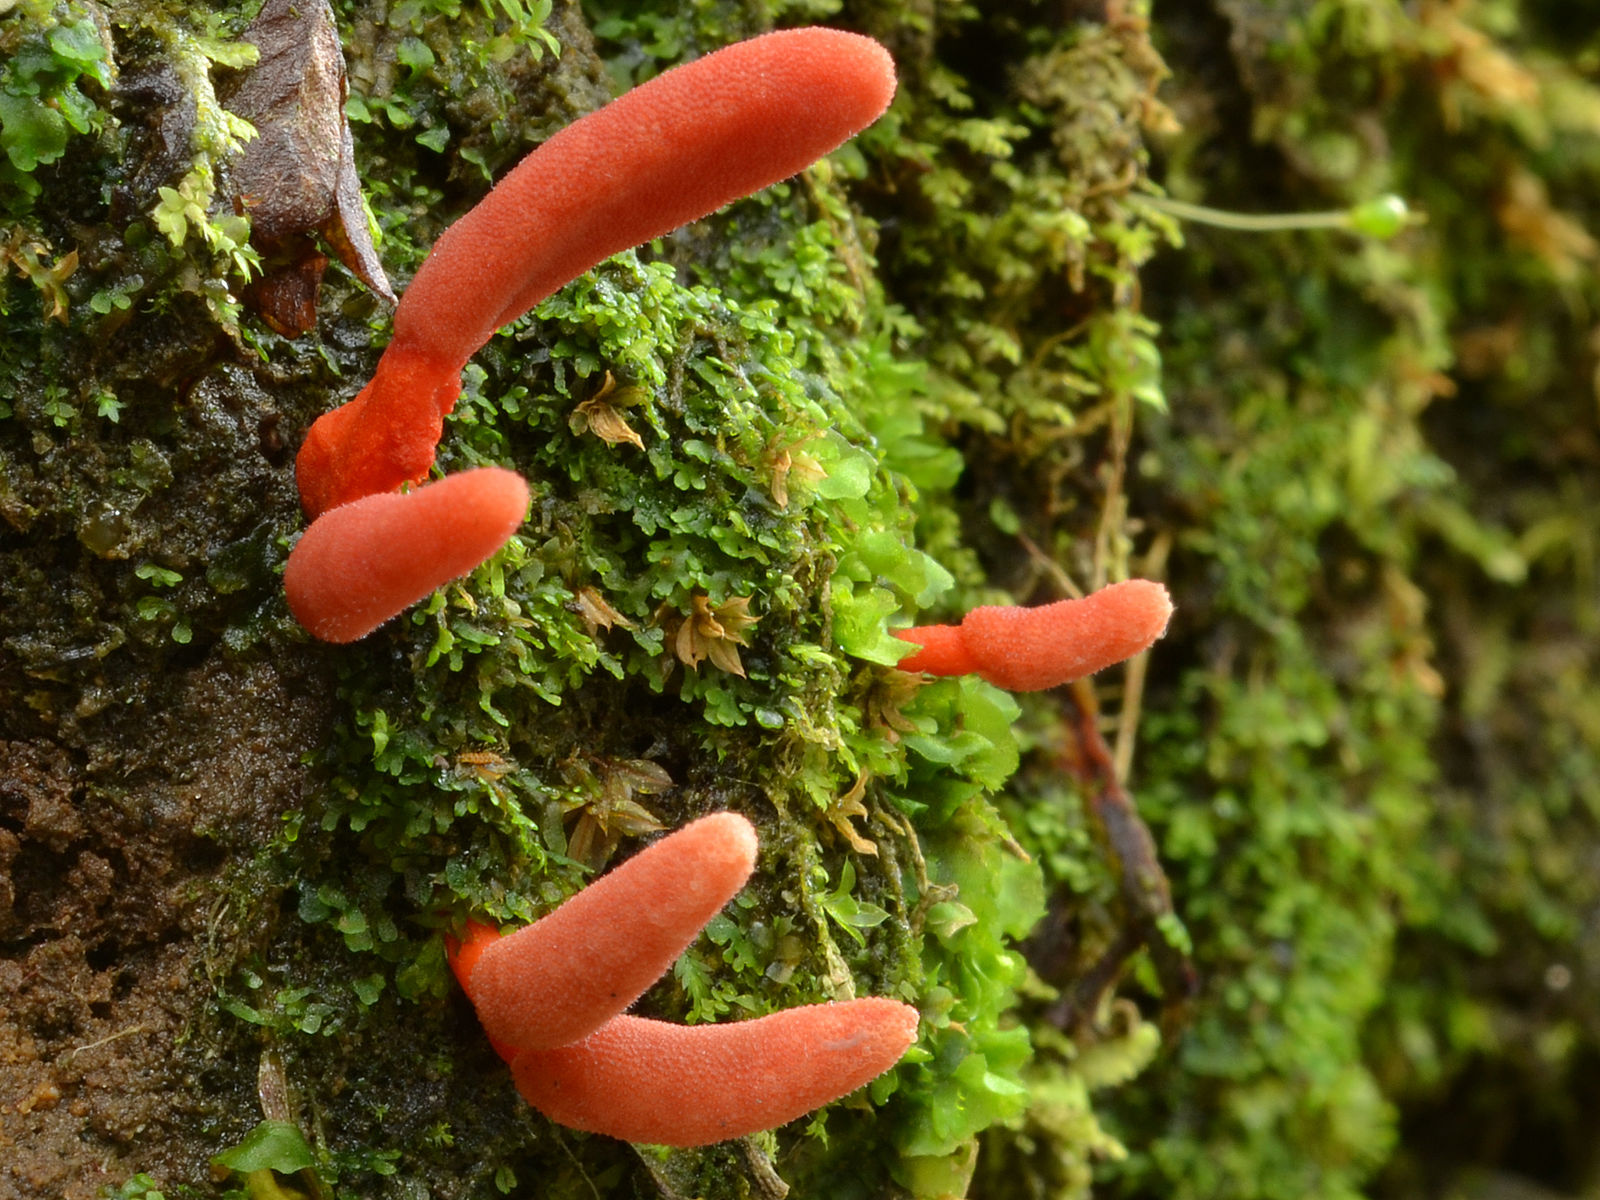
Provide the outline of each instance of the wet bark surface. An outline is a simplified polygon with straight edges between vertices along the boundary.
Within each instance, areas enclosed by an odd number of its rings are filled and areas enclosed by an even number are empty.
[[[89,746],[69,737],[0,742],[0,994],[7,996],[0,1037],[0,1123],[5,1146],[0,1196],[86,1197],[140,1169],[176,1178],[203,1178],[216,1131],[252,1124],[255,1065],[250,1053],[226,1060],[213,1040],[194,1036],[212,998],[207,976],[224,928],[234,934],[231,895],[269,896],[277,884],[246,878],[252,853],[276,834],[283,812],[300,801],[301,756],[315,745],[324,712],[311,681],[268,663],[225,663],[214,657],[155,682],[144,715],[116,722]]]

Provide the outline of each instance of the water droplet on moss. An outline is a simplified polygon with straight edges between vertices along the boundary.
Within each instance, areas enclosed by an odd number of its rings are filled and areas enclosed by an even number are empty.
[[[101,558],[125,558],[128,554],[121,544],[129,531],[125,514],[113,506],[105,505],[99,511],[85,516],[79,525],[78,536],[81,543],[92,553]]]

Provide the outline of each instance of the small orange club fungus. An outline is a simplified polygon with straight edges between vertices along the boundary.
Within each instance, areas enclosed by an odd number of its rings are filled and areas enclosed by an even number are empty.
[[[899,669],[941,675],[977,674],[994,685],[1017,692],[1047,689],[1096,672],[1143,651],[1164,633],[1174,608],[1164,585],[1146,580],[1130,580],[1100,589],[1084,598],[1031,607],[982,606],[972,610],[956,625],[921,626],[895,631],[901,639],[918,644],[921,648],[898,663]]]
[[[462,472],[409,492],[376,494],[333,509],[314,520],[290,553],[283,581],[290,609],[304,627],[318,639],[340,643],[356,640],[450,581],[470,572],[502,547],[521,523],[529,505],[528,486],[514,471],[491,467]]]
[[[474,923],[450,952],[451,966],[524,1099],[554,1122],[635,1142],[680,1146],[705,1145],[785,1124],[858,1088],[893,1066],[917,1036],[917,1010],[892,999],[873,998],[798,1007],[743,1022],[689,1026],[629,1016],[623,1012],[663,972],[746,881],[756,860],[757,842],[753,826],[738,814],[720,813],[692,822],[621,865],[538,922],[502,938],[490,926]]]

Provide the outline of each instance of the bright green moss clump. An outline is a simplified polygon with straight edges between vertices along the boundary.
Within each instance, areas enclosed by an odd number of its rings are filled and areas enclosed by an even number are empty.
[[[70,4],[53,6],[44,0],[24,0],[21,13],[13,14],[0,35],[0,172],[0,215],[9,220],[23,216],[43,191],[34,174],[39,167],[59,162],[73,136],[98,134],[105,127],[105,115],[91,95],[82,90],[81,81],[97,85],[96,91],[110,86],[113,76],[105,32],[85,6]]]

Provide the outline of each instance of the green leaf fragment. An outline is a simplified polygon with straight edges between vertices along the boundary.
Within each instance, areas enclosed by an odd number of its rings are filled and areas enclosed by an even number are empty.
[[[286,1175],[312,1167],[315,1159],[304,1136],[292,1122],[264,1120],[247,1135],[240,1144],[213,1157],[212,1163],[242,1173],[269,1169]]]

